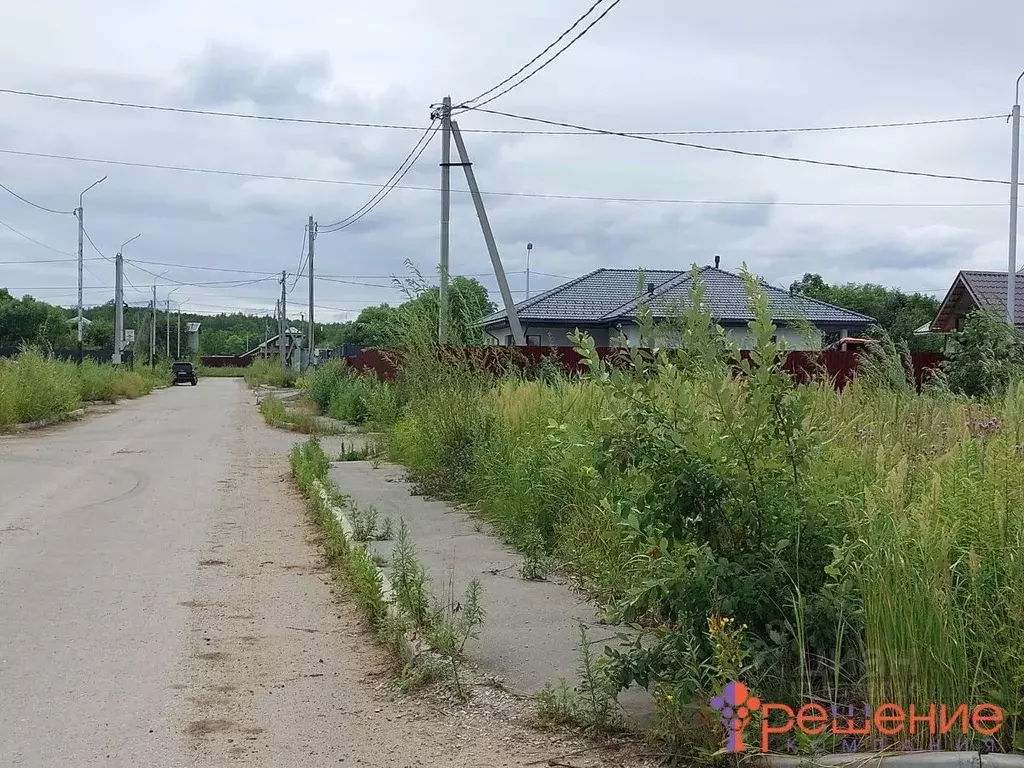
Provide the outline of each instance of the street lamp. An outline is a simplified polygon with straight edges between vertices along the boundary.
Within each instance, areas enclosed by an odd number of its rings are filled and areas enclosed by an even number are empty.
[[[124,344],[123,291],[123,261],[122,252],[125,246],[142,235],[140,233],[121,244],[115,257],[115,347],[113,357],[113,363],[118,365],[123,361],[121,357]]]
[[[527,253],[526,276],[526,298],[530,299],[530,258],[533,247],[533,242],[527,242]]]
[[[83,352],[83,237],[84,233],[83,210],[83,195],[108,177],[104,176],[87,187],[80,194],[80,204],[75,213],[78,220],[78,291],[77,314],[77,338],[78,360],[81,364]]]
[[[176,359],[181,360],[180,348],[180,344],[181,308],[184,303],[187,303],[188,299],[178,303],[177,320],[177,344]]]
[[[152,369],[154,361],[156,338],[157,306],[156,294],[157,285],[155,279],[152,288],[152,308],[151,323],[149,364]],[[166,270],[162,273],[154,277],[159,280],[171,270]]]
[[[1016,271],[1016,252],[1018,209],[1018,193],[1021,107],[1019,95],[1021,81],[1024,77],[1024,72],[1016,79],[1015,92],[1015,101],[1011,115],[1012,121],[1010,193],[1010,222],[1008,258],[1007,315],[1011,328],[1015,327],[1015,293]]]
[[[183,286],[179,286],[173,289],[167,294],[166,303],[166,355],[169,359],[170,345],[169,341],[170,339],[170,298],[175,291],[179,290]],[[179,348],[180,346],[180,339],[179,341]]]

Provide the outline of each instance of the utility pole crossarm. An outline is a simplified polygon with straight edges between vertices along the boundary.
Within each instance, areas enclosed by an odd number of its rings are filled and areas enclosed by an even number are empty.
[[[517,346],[526,346],[525,338],[501,262],[497,247],[466,147],[456,121],[451,121],[451,131],[460,157],[471,194],[499,287],[513,339]]]

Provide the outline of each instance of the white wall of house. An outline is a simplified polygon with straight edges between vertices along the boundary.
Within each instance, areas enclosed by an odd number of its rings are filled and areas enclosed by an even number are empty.
[[[529,344],[547,347],[574,346],[569,336],[576,328],[568,326],[537,326],[524,324],[523,329]],[[486,337],[488,344],[506,346],[512,333],[507,325],[487,331],[491,335]],[[609,344],[607,327],[589,326],[579,326],[582,331],[589,333],[595,340],[597,346],[605,346]]]
[[[568,327],[534,326],[527,325],[523,327],[530,343],[535,343],[540,346],[573,346],[569,336],[574,330]],[[777,337],[784,340],[787,348],[793,350],[808,351],[821,350],[823,341],[822,331],[815,329],[809,332],[781,326],[777,331]],[[618,330],[604,327],[582,326],[579,329],[588,332],[594,339],[597,346],[608,346],[616,343],[618,336]],[[753,334],[747,327],[727,327],[726,332],[729,339],[741,349],[749,349],[755,340]],[[624,323],[621,330],[629,346],[639,345],[639,329],[635,324]],[[511,332],[507,325],[490,331],[494,338],[488,337],[488,343],[506,345]],[[672,340],[667,338],[662,344],[672,346]]]

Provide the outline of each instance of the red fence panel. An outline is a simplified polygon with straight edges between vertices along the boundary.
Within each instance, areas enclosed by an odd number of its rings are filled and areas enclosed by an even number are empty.
[[[585,372],[586,366],[580,354],[570,347],[529,347],[501,347],[445,348],[444,353],[451,356],[462,356],[470,360],[474,367],[498,374],[508,370],[517,370],[532,374],[544,363],[558,365],[567,375],[578,375]],[[840,391],[857,375],[859,353],[852,350],[829,350],[825,351],[793,351],[788,353],[783,367],[799,381],[829,378]],[[401,354],[399,350],[363,349],[356,354],[344,357],[348,366],[359,372],[371,373],[381,380],[394,381],[401,363]],[[914,379],[919,388],[930,373],[944,358],[943,354],[930,352],[914,352],[912,358]],[[596,350],[603,360],[625,351],[619,347],[603,347]],[[745,351],[740,354],[745,358],[749,355]]]
[[[200,357],[200,364],[205,367],[215,368],[220,367],[248,367],[252,362],[252,357],[243,355],[241,356],[220,355],[216,356],[206,356]]]

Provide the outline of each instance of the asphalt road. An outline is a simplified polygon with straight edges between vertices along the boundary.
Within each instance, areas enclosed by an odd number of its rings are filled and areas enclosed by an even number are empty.
[[[189,597],[218,500],[217,481],[225,475],[233,420],[242,401],[236,382],[208,381],[200,387],[171,389],[55,429],[0,439],[0,766],[186,764],[170,724],[176,703],[169,683],[183,674],[179,666],[186,649]]]
[[[288,473],[286,451],[301,436],[265,427],[241,381],[205,378],[197,387],[172,388],[86,416],[85,421],[0,439],[0,764],[1,768],[243,766],[512,766],[571,750],[560,737],[540,736],[517,722],[522,713],[487,714],[476,705],[498,692],[480,691],[469,709],[438,708],[388,692],[394,668],[347,595],[321,566],[316,535]]]

